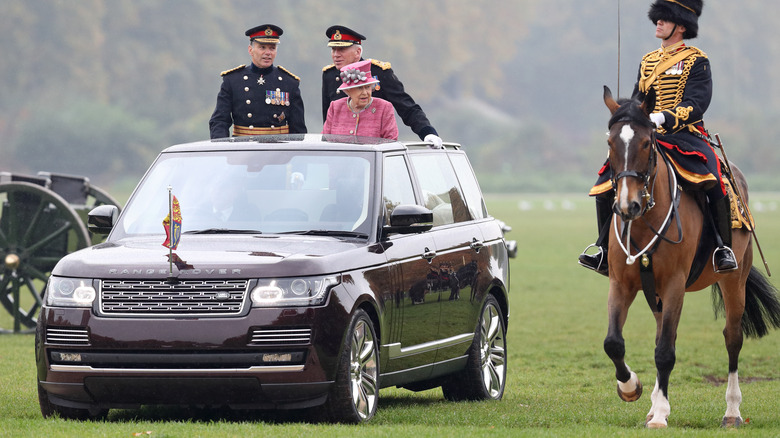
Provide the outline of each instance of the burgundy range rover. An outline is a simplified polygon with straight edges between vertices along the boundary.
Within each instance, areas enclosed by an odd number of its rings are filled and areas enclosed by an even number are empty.
[[[290,409],[318,407],[334,421],[365,422],[375,414],[381,387],[397,386],[419,391],[440,386],[447,400],[502,399],[506,375],[506,331],[509,309],[508,243],[503,236],[502,223],[489,215],[465,152],[456,144],[446,144],[444,149],[377,139],[306,134],[234,138],[178,145],[163,150],[140,182],[120,215],[114,206],[99,206],[89,214],[91,230],[109,234],[105,242],[68,255],[55,266],[47,286],[36,333],[36,358],[40,407],[44,417],[87,418],[106,416],[108,409],[158,405],[227,406],[238,409]]]

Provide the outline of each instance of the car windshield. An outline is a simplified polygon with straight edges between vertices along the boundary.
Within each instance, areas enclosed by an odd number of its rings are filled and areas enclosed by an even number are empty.
[[[163,220],[169,215],[168,186],[176,198],[181,212],[183,234],[301,233],[353,237],[369,234],[371,209],[369,204],[370,184],[373,170],[370,152],[261,150],[162,154],[149,171],[128,203],[112,235],[111,240],[133,235],[164,234]]]

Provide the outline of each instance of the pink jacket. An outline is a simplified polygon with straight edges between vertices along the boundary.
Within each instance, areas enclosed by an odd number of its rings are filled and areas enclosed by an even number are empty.
[[[357,115],[352,112],[347,103],[348,96],[330,103],[322,133],[327,134],[355,135],[386,138],[397,140],[398,132],[393,105],[384,99],[373,97],[370,104]]]

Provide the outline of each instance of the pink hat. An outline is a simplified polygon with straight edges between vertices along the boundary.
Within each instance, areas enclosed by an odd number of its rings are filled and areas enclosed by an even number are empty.
[[[364,60],[350,64],[349,64],[341,68],[340,79],[341,77],[342,84],[337,90],[341,90],[358,87],[365,85],[379,82],[380,81],[371,75],[371,60]]]

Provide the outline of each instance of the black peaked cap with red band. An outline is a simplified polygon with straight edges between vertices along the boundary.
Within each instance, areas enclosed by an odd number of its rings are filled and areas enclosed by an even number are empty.
[[[249,37],[251,42],[255,41],[263,43],[276,44],[280,43],[279,37],[283,34],[283,30],[278,26],[270,24],[264,24],[250,29],[245,32],[245,35]]]
[[[363,40],[366,40],[366,37],[355,31],[345,26],[337,25],[329,27],[326,31],[326,35],[329,39],[328,46],[333,47],[346,47],[355,44],[361,45]]]

